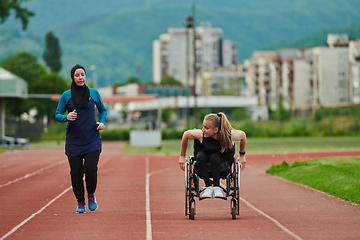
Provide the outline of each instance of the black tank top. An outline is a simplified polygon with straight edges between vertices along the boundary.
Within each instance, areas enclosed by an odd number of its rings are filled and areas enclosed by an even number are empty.
[[[194,140],[194,155],[196,156],[199,151],[203,151],[207,154],[210,155],[214,153],[218,153],[224,160],[230,161],[233,159],[235,152],[235,146],[234,146],[230,149],[225,150],[222,154],[221,151],[221,146],[219,141],[211,137],[205,138],[203,133],[203,139],[202,143],[197,139]]]

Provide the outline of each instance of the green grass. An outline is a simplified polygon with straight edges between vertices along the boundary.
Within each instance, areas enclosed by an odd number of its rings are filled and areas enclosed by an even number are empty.
[[[64,146],[65,144],[65,140],[57,141],[59,140],[44,140],[46,141],[42,141],[30,143],[31,148],[44,148],[53,147]]]
[[[360,144],[360,137],[287,137],[283,138],[257,138],[253,139],[248,137],[246,147],[247,152],[251,153],[274,152],[295,152],[318,151],[343,150],[355,149],[359,149]]]
[[[294,152],[317,151],[342,150],[353,149],[359,149],[360,137],[296,137],[292,138],[247,138],[246,151],[249,153],[278,152]],[[181,140],[162,140],[163,147],[160,149],[153,147],[131,147],[128,145],[121,151],[124,153],[148,153],[171,154],[180,154]],[[192,151],[193,142],[190,140],[187,153],[191,153]],[[236,148],[238,151],[238,143],[236,143]]]
[[[283,152],[294,152],[317,151],[342,150],[359,149],[360,137],[291,137],[287,138],[247,138],[246,152],[250,153]],[[152,147],[131,147],[128,143],[122,151],[124,153],[134,153],[157,154],[180,154],[181,139],[176,140],[162,140],[162,148]],[[64,141],[58,141],[52,140],[50,141],[43,141],[31,143],[29,144],[33,148],[64,146]],[[189,142],[187,153],[191,153],[193,150],[193,142],[191,139]],[[0,148],[0,152],[8,151],[8,148]],[[238,142],[235,147],[238,151]]]
[[[130,145],[126,145],[124,149],[122,149],[121,153],[139,153],[160,154],[166,154],[164,155],[173,154],[180,154],[181,146],[181,140],[164,140],[163,139],[161,148],[155,147],[131,147]],[[187,153],[189,153],[193,152],[193,140],[190,140],[188,146]]]
[[[45,148],[54,147],[63,146],[65,145],[65,141],[64,140],[60,141],[52,140],[45,140],[47,141],[32,142],[28,145],[30,145],[30,148]],[[11,149],[8,147],[0,147],[0,153],[10,151]],[[20,150],[24,150],[24,147],[13,147],[12,150]]]
[[[360,205],[360,157],[332,157],[328,158],[301,162],[296,162],[292,164],[288,164],[285,160],[281,165],[274,165],[267,169],[266,172],[307,186],[329,194],[347,201],[349,201]]]

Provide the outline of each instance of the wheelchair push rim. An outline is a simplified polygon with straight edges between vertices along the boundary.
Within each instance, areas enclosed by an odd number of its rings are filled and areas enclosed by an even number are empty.
[[[192,193],[193,188],[192,184],[196,184],[194,182],[191,165],[189,163],[185,163],[185,215],[190,217],[188,218],[192,220],[196,219],[195,218],[196,210],[196,203],[194,197],[197,194]]]
[[[237,170],[237,194],[236,199],[237,197],[237,207],[236,211],[237,215],[240,215],[240,192],[241,176],[241,172],[240,163],[237,162],[237,166],[236,164]]]
[[[185,216],[187,216],[189,212],[189,184],[188,186],[189,182],[189,163],[186,162],[185,165]]]

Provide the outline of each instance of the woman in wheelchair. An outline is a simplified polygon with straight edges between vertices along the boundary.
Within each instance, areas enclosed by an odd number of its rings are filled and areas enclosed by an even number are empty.
[[[244,170],[246,161],[245,157],[246,135],[243,131],[234,129],[230,124],[225,114],[221,112],[217,114],[212,113],[205,116],[203,122],[203,126],[202,130],[198,129],[188,130],[183,133],[181,147],[181,152],[179,160],[180,169],[185,170],[186,156],[186,151],[189,139],[194,139],[194,153],[197,164],[197,168],[201,177],[204,181],[206,187],[201,198],[206,198],[223,197],[222,189],[220,186],[220,177],[221,163],[225,161],[231,163],[234,161],[235,149],[235,142],[239,141],[239,155],[236,161],[240,162],[240,169]],[[211,169],[213,181],[210,179],[206,163],[211,163]]]

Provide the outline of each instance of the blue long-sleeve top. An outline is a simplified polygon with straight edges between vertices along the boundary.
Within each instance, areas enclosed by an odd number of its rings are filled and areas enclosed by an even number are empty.
[[[107,111],[99,93],[96,89],[89,88],[90,96],[88,107],[85,109],[80,110],[76,109],[77,115],[77,119],[74,121],[68,121],[66,112],[72,112],[75,108],[71,99],[71,90],[67,90],[61,95],[55,114],[55,120],[59,122],[67,122],[66,134],[65,151],[66,155],[71,156],[76,156],[102,149],[102,143],[100,133],[97,127],[95,116],[95,105],[100,113],[100,118],[99,122],[105,124],[107,116]]]

